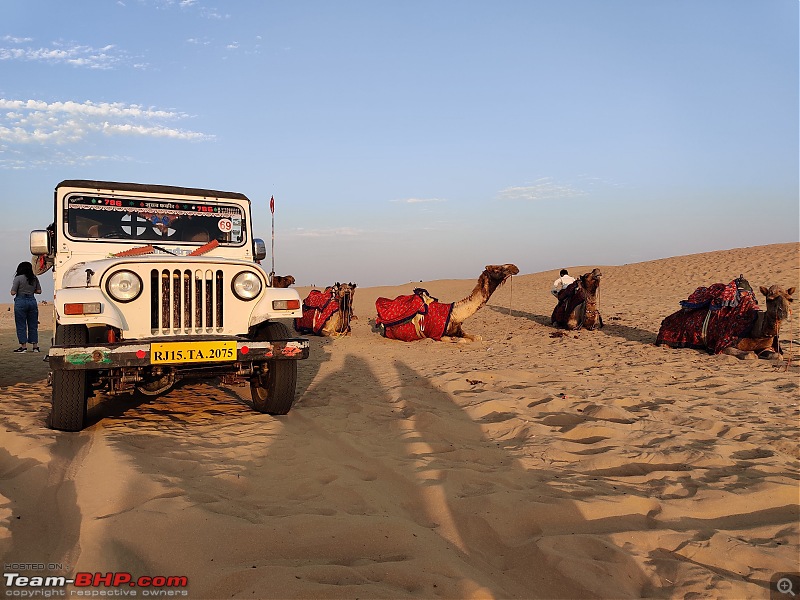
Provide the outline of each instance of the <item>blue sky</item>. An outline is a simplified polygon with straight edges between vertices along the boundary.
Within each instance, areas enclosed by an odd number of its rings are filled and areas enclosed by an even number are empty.
[[[241,192],[252,198],[257,234],[270,240],[269,197],[276,200],[276,273],[295,275],[299,286],[352,280],[363,287],[421,280],[476,277],[486,264],[515,262],[525,274],[574,265],[614,265],[713,250],[800,240],[798,206],[798,4],[796,0],[537,0],[333,1],[83,0],[4,0],[0,25],[0,176],[4,219],[0,231],[8,245],[0,265],[10,281],[17,263],[28,258],[27,233],[51,222],[53,188],[62,179],[94,179],[200,187]]]

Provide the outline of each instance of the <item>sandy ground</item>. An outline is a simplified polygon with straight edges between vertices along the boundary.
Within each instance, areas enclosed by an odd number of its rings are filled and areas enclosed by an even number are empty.
[[[401,295],[420,285],[445,302],[465,297],[476,281],[440,281],[356,290],[353,335],[335,339],[312,338],[312,358],[300,364],[297,400],[288,416],[275,418],[250,410],[247,389],[194,382],[147,403],[92,398],[91,425],[78,434],[55,433],[44,425],[49,409],[48,364],[35,354],[14,355],[13,314],[0,304],[0,549],[6,573],[16,564],[23,575],[125,572],[138,576],[187,576],[189,598],[769,598],[769,581],[776,573],[800,571],[799,325],[796,314],[782,329],[786,361],[749,361],[653,346],[660,321],[697,287],[745,275],[753,286],[800,284],[799,243],[715,252],[622,266],[570,266],[572,275],[602,268],[601,309],[606,328],[557,336],[548,319],[555,302],[548,291],[557,272],[520,275],[507,282],[464,327],[485,339],[469,345],[426,341],[407,344],[382,338],[371,329],[375,297]],[[42,331],[43,349],[51,333]]]

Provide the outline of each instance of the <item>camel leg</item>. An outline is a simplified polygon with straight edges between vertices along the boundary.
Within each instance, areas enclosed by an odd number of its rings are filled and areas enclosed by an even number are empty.
[[[742,360],[753,360],[758,358],[754,351],[748,351],[740,350],[734,347],[728,347],[722,351],[722,355],[723,354],[734,356]]]
[[[568,330],[577,330],[582,322],[584,316],[585,304],[580,304],[568,315],[565,327]]]
[[[473,341],[473,337],[465,334],[461,336],[442,336],[440,339],[441,341],[451,343],[457,343],[461,344]]]
[[[751,360],[756,358],[773,359],[781,359],[780,353],[775,352],[775,341],[773,337],[768,337],[764,338],[742,338],[735,346],[728,348],[725,352],[743,359]],[[731,353],[726,351],[731,349]]]

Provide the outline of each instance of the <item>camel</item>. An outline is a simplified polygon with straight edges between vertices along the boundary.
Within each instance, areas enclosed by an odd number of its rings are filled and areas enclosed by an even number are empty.
[[[510,277],[519,273],[519,269],[512,264],[486,266],[469,296],[451,304],[440,303],[437,299],[429,295],[425,289],[417,288],[412,296],[399,296],[393,300],[386,298],[377,298],[376,305],[378,316],[376,322],[384,336],[391,339],[410,341],[426,338],[450,342],[480,341],[482,337],[465,333],[462,328],[463,322],[485,305],[495,290]]]
[[[791,311],[790,307],[796,287],[784,289],[777,285],[761,286],[759,290],[766,298],[766,311],[760,311],[749,283],[741,277],[726,285],[720,284],[698,288],[688,300],[681,302],[683,308],[662,321],[656,341],[656,345],[664,344],[673,347],[706,348],[710,353],[731,355],[741,359],[754,359],[759,357],[769,359],[779,359],[781,355],[779,336],[782,321],[789,318]]]
[[[768,287],[760,286],[759,290],[766,297],[767,311],[759,311],[752,329],[747,336],[739,339],[736,344],[725,349],[723,353],[742,359],[750,359],[760,357],[771,359],[779,359],[782,353],[779,342],[779,336],[782,320],[788,319],[791,313],[790,303],[794,301],[792,297],[796,288],[792,287],[785,290],[776,285]]]
[[[574,282],[559,292],[558,297],[559,301],[554,310],[551,317],[552,324],[570,330],[584,328],[590,330],[603,327],[604,323],[599,312],[599,287],[602,274],[600,270],[596,268],[589,273],[584,274]]]
[[[272,274],[272,288],[287,288],[295,283],[295,279],[292,275],[282,276]]]
[[[353,310],[354,295],[357,284],[336,282],[333,286],[326,287],[324,291],[312,290],[303,302],[303,317],[295,319],[295,329],[302,333],[310,333],[324,337],[344,336],[351,334],[351,320],[356,319]]]

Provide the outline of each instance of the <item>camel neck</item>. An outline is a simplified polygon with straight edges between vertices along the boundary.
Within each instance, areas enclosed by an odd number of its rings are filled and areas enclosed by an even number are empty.
[[[778,335],[780,330],[780,321],[775,315],[768,311],[759,313],[758,320],[754,329],[754,333],[753,337],[765,338],[766,337],[773,337]]]
[[[453,310],[451,314],[451,320],[461,323],[467,318],[471,316],[487,302],[492,293],[500,283],[492,281],[485,273],[482,274],[470,295],[465,298],[454,303]]]

